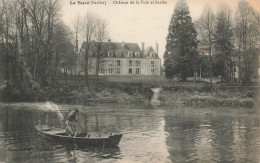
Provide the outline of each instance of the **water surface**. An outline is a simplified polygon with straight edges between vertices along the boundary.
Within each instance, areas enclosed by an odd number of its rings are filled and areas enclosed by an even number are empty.
[[[258,109],[234,108],[189,108],[185,107],[173,108],[154,107],[127,105],[128,106],[113,105],[83,106],[57,105],[50,103],[19,103],[3,104],[0,104],[0,162],[259,162],[260,160],[260,116]],[[80,112],[78,119],[83,130],[91,132],[119,132],[124,134],[119,146],[115,148],[78,147],[73,144],[68,144],[44,139],[36,133],[34,126],[38,124],[44,124],[55,127],[64,127],[63,117],[66,117],[71,108],[79,108]]]

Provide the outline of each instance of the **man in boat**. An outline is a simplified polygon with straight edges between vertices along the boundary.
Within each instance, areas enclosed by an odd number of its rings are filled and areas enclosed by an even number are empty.
[[[77,112],[78,114],[78,109],[74,109],[72,112],[71,110],[65,122],[66,126],[65,130],[67,134],[72,136],[74,135],[73,124],[75,122],[79,123],[78,122],[78,120],[76,118]]]

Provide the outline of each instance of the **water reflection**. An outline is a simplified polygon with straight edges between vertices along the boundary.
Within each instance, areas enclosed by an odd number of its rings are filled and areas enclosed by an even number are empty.
[[[97,161],[106,162],[138,162],[142,161],[151,162],[171,162],[168,158],[169,154],[165,143],[167,135],[164,130],[165,121],[163,117],[164,110],[148,110],[142,107],[134,108],[131,106],[99,106],[95,107],[73,106],[59,106],[61,110],[60,112],[65,118],[71,109],[76,107],[80,109],[80,114],[78,118],[83,129],[92,132],[103,132],[107,133],[114,132],[122,132],[124,135],[119,147],[115,148],[107,148],[79,147],[72,144],[62,143],[44,139],[37,134],[33,127],[39,123],[57,127],[64,127],[64,122],[59,119],[57,112],[57,110],[48,109],[44,110],[45,104],[13,104],[11,105],[4,105],[0,106],[0,135],[1,133],[0,141],[2,145],[0,147],[0,162],[14,162],[19,161],[26,162],[30,161],[35,162],[93,162]]]
[[[62,105],[58,106],[59,110],[51,108],[52,104],[45,103],[35,104],[12,104],[0,104],[0,162],[260,162],[260,131],[259,129],[260,119],[258,110],[250,110],[239,108],[234,109],[228,108],[223,109],[195,108],[148,108],[141,106],[115,106],[111,105],[90,107],[82,106],[72,106]],[[119,132],[124,134],[118,148],[107,148],[83,147],[44,139],[35,132],[34,126],[40,123],[56,127],[64,127],[64,122],[60,116],[66,117],[70,109],[78,107],[80,111],[79,119],[82,130],[93,132]]]
[[[260,158],[259,155],[260,149],[260,145],[255,143],[260,141],[259,128],[259,118],[258,114],[253,114],[249,111],[245,109],[214,109],[216,110],[208,109],[196,109],[186,108],[184,109],[179,109],[174,112],[171,110],[167,112],[165,118],[166,122],[165,129],[170,135],[168,136],[166,141],[172,162],[259,162]]]

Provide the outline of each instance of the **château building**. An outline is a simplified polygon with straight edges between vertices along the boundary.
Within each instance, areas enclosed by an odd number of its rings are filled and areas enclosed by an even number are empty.
[[[109,41],[107,42],[102,42],[102,52],[100,62],[99,74],[102,75],[160,75],[161,60],[158,56],[158,44],[156,44],[156,51],[150,46],[145,48],[145,44],[143,42],[141,50],[137,43],[113,42]],[[88,68],[89,74],[96,74],[96,55],[97,51],[95,41],[90,44]],[[77,59],[77,73],[80,74],[84,73],[85,59],[85,55],[87,43],[85,41],[81,47]]]

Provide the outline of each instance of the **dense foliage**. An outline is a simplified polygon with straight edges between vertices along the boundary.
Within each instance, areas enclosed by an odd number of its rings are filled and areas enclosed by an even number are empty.
[[[57,71],[58,65],[62,63],[72,66],[75,65],[69,61],[73,61],[71,56],[75,55],[73,52],[72,36],[70,31],[62,21],[60,14],[60,0],[19,0],[21,1],[13,0],[2,0],[0,6],[0,61],[3,66],[4,64],[3,70],[4,76],[8,86],[9,84],[18,89],[22,89],[28,85],[33,85],[33,81],[39,82],[41,86],[46,86],[50,78],[55,76]]]
[[[165,74],[167,78],[180,77],[182,81],[185,81],[187,77],[193,74],[193,70],[195,69],[195,60],[197,56],[197,34],[192,21],[187,3],[183,0],[179,0],[174,10],[174,13],[171,19],[169,27],[169,32],[167,38],[166,50],[164,54],[164,58]]]
[[[211,85],[213,77],[221,77],[222,81],[230,84],[231,85],[234,83],[248,85],[251,83],[251,79],[259,76],[258,72],[259,64],[260,20],[260,16],[248,2],[244,0],[241,0],[238,4],[234,17],[231,16],[232,11],[226,4],[222,4],[219,6],[216,14],[214,14],[210,7],[206,5],[199,19],[195,20],[195,31],[189,15],[188,7],[185,1],[178,1],[169,25],[169,32],[165,42],[167,42],[164,57],[165,74],[167,78],[180,77],[183,82],[185,78],[195,76],[195,72],[199,72],[199,76],[209,77]],[[197,49],[199,56],[195,58]],[[196,37],[198,40],[198,45],[196,45]]]
[[[222,82],[225,78],[226,81],[231,81],[232,62],[231,57],[234,50],[234,46],[232,43],[233,38],[233,34],[231,22],[231,11],[230,9],[226,7],[221,7],[223,8],[220,8],[217,14],[215,27],[214,34],[215,41],[214,48],[215,46],[214,62],[213,72],[215,76],[221,76],[222,78]]]

